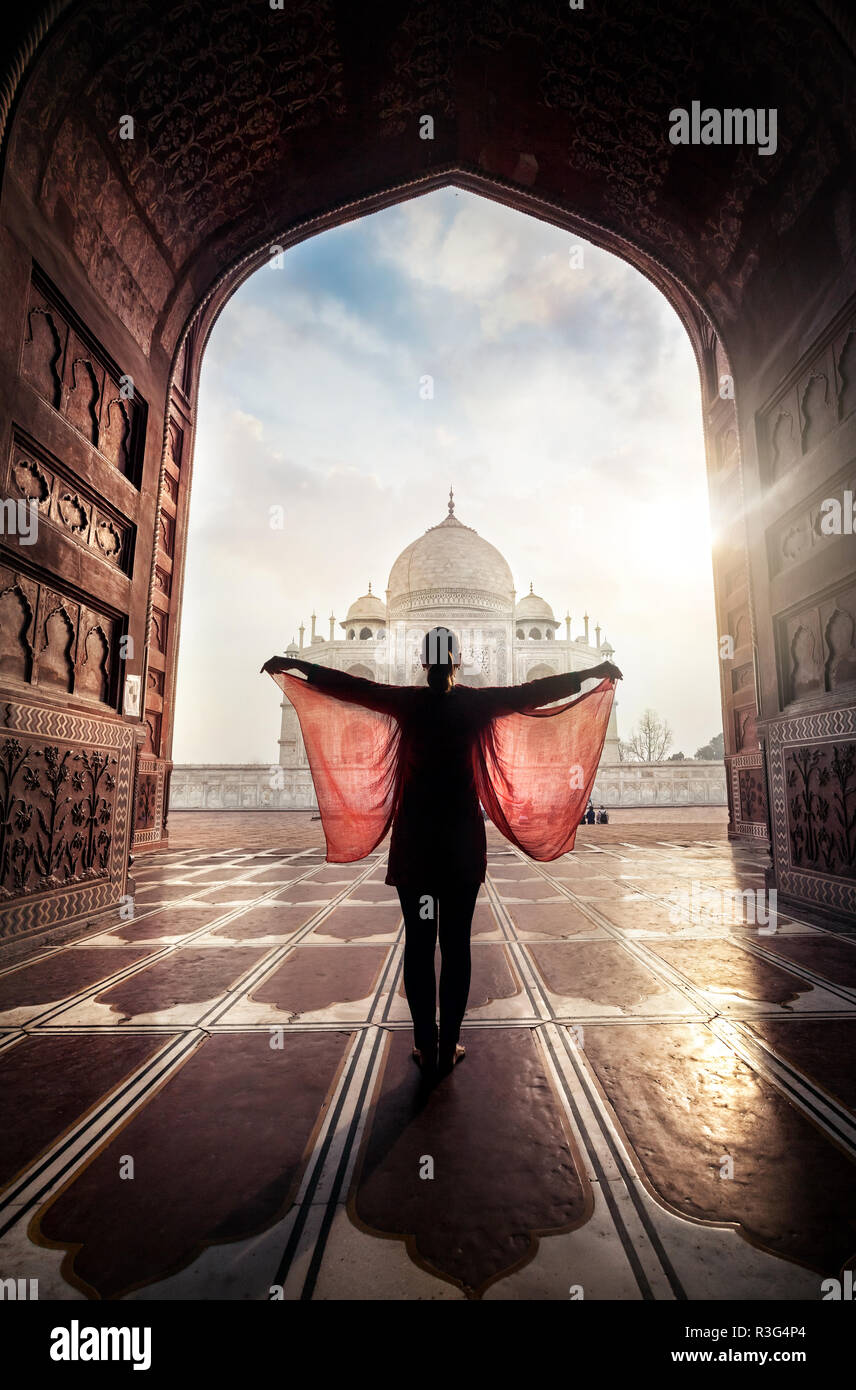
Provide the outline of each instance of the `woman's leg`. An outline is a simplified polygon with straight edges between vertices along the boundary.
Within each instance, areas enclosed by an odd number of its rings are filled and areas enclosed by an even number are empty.
[[[436,900],[423,893],[399,887],[397,891],[403,912],[405,927],[404,968],[404,987],[413,1022],[414,1045],[421,1050],[426,1058],[430,1059],[437,1044],[436,1011],[436,984],[434,958],[437,936],[437,919]]]
[[[462,885],[459,889],[440,894],[439,925],[439,937],[442,960],[439,991],[440,1007],[439,1049],[442,1058],[452,1053],[459,1038],[461,1024],[466,1008],[470,988],[471,970],[470,940],[472,920],[480,883]]]

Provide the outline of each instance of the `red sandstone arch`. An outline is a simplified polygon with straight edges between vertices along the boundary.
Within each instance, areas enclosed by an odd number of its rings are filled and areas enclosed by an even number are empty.
[[[849,368],[841,365],[854,325],[853,35],[839,7],[786,0],[769,15],[754,4],[612,5],[603,13],[571,12],[539,0],[527,5],[408,3],[371,17],[339,0],[298,0],[286,11],[199,0],[129,0],[118,17],[110,0],[54,1],[25,35],[0,87],[4,161],[0,237],[8,328],[0,343],[3,468],[13,449],[55,486],[76,483],[78,506],[112,526],[110,556],[62,533],[24,565],[25,593],[61,592],[71,625],[97,621],[110,652],[130,637],[128,659],[109,673],[110,702],[92,701],[101,740],[130,752],[137,730],[148,742],[137,762],[134,839],[139,847],[164,843],[173,697],[199,364],[211,328],[230,293],[276,248],[441,184],[455,183],[566,227],[633,263],[666,294],[687,327],[700,368],[713,513],[723,540],[714,560],[718,629],[740,640],[721,672],[732,833],[768,838],[767,790],[779,888],[799,900],[853,911],[856,887],[840,849],[811,860],[799,809],[788,806],[789,748],[799,745],[823,768],[856,737],[847,690],[801,672],[798,690],[787,661],[798,628],[817,628],[819,653],[832,610],[852,611],[852,565],[843,542],[816,550],[812,518],[818,487],[843,485],[856,436]],[[779,113],[777,154],[669,145],[667,112],[697,97],[712,105],[774,106]],[[114,900],[122,885],[131,791],[122,784],[112,807],[114,856],[104,883],[58,891],[28,884],[12,926],[25,932]],[[90,735],[81,702],[37,690],[13,682],[6,727],[64,728],[76,748]],[[47,361],[25,346],[24,327],[34,313],[51,317]],[[143,717],[122,715],[120,674],[143,679]],[[135,391],[118,433],[110,411],[128,377]],[[134,115],[134,140],[119,139],[119,119]],[[434,118],[434,139],[418,137],[423,114]],[[82,415],[76,385],[85,377],[90,389]],[[717,390],[725,374],[734,378],[734,398]],[[23,559],[3,545],[2,566]]]

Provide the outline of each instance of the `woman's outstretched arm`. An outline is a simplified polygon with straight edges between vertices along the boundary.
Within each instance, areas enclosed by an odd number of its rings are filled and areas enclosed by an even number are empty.
[[[618,667],[608,661],[581,671],[558,674],[538,679],[515,686],[493,688],[479,692],[488,698],[496,713],[519,711],[541,707],[579,693],[583,682],[589,679],[622,679],[622,674]]]
[[[298,671],[305,675],[309,683],[323,689],[333,697],[387,714],[397,715],[401,706],[402,688],[351,675],[329,667],[296,658],[274,656],[260,670],[273,674],[279,672]]]

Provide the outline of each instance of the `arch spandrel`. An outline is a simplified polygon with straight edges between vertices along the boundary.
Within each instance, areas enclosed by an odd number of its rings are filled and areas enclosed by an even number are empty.
[[[227,268],[282,230],[351,200],[454,165],[552,202],[620,238],[689,287],[715,319],[727,322],[743,308],[766,238],[784,235],[811,198],[819,145],[853,149],[853,117],[841,100],[842,40],[817,8],[790,0],[770,12],[748,3],[735,6],[660,4],[655,11],[617,4],[589,14],[541,2],[524,7],[415,3],[375,24],[344,3],[305,3],[280,12],[266,6],[130,1],[118,17],[109,0],[95,0],[64,16],[36,60],[18,105],[7,158],[10,173],[56,225],[68,217],[85,228],[78,253],[130,274],[138,293],[132,332],[171,353],[192,307]],[[696,97],[710,102],[727,86],[729,103],[779,110],[777,150],[767,158],[748,150],[672,146],[666,138],[669,112]],[[129,112],[135,118],[134,139],[119,139],[118,119]],[[433,118],[433,139],[420,139],[421,115]],[[112,299],[106,273],[101,293]]]

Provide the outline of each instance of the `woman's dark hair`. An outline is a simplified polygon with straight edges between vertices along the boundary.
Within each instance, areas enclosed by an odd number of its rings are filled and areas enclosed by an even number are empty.
[[[427,681],[430,688],[440,693],[444,693],[451,688],[453,668],[460,665],[461,658],[459,642],[455,634],[445,627],[436,627],[427,632],[423,640],[421,660],[423,665],[427,667]]]

